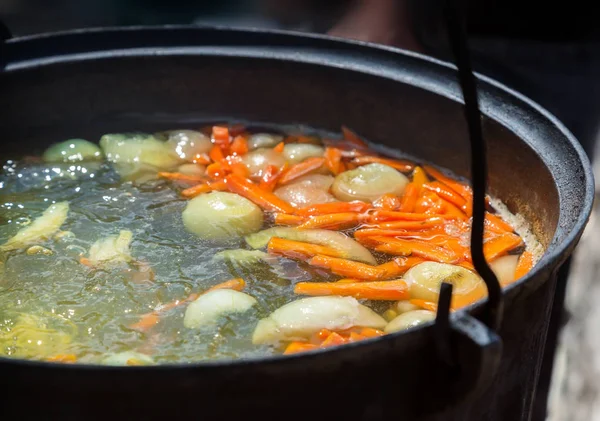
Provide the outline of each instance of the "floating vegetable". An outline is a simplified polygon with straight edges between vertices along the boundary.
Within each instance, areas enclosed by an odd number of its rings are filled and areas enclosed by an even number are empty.
[[[261,228],[263,221],[263,213],[259,207],[247,199],[234,193],[222,192],[214,192],[203,194],[189,201],[182,215],[185,229],[203,239],[214,241],[225,241],[257,231]]]
[[[271,149],[264,148],[260,148],[251,152],[244,156],[243,161],[252,177],[260,177],[267,168],[268,166],[273,165],[279,168],[284,165],[286,161],[283,155]]]
[[[497,277],[502,286],[505,286],[511,283],[515,280],[515,275],[518,262],[520,256],[514,255],[507,255],[502,257],[501,257],[490,263],[491,268]]]
[[[337,176],[332,186],[332,193],[339,199],[345,201],[359,200],[369,202],[371,202],[386,194],[402,195],[406,186],[409,182],[408,178],[390,166],[378,163],[374,163],[359,167],[353,170],[345,171]]]
[[[186,328],[198,328],[213,324],[221,317],[228,314],[245,312],[257,303],[256,299],[249,295],[241,292],[229,289],[221,289],[208,292],[202,295],[189,305],[186,310],[183,323]]]
[[[127,230],[121,230],[118,236],[113,235],[96,241],[90,248],[88,261],[92,265],[96,265],[100,263],[115,262],[130,262],[132,258],[130,250],[130,246],[133,236],[132,232]]]
[[[433,311],[419,309],[406,312],[400,315],[395,318],[385,326],[385,333],[389,333],[406,330],[426,323],[435,320],[436,315]]]
[[[290,143],[291,144],[286,144],[283,151],[283,155],[288,162],[292,164],[300,163],[308,158],[315,157],[323,157],[325,152],[325,148],[324,147],[312,144]]]
[[[52,237],[52,235],[58,231],[67,218],[69,207],[68,202],[59,202],[48,207],[41,216],[37,218],[30,224],[20,230],[4,244],[0,246],[0,251],[7,251],[19,249],[32,244],[45,241]]]
[[[224,250],[219,252],[215,254],[214,258],[227,260],[235,262],[239,264],[245,264],[256,263],[256,262],[269,260],[271,257],[268,253],[258,250],[235,249],[233,250]]]
[[[199,156],[209,152],[212,147],[212,143],[209,137],[204,134],[203,133],[191,130],[175,130],[164,133],[167,137],[167,145],[179,158],[188,162],[196,162]]]
[[[314,297],[297,300],[287,304],[276,310],[268,317],[259,321],[252,338],[254,344],[272,344],[284,340],[289,341],[306,339],[321,329],[342,330],[356,326],[378,328],[383,328],[388,322],[372,310],[361,304],[355,298],[330,296],[331,297]]]
[[[273,147],[283,141],[283,136],[265,133],[257,133],[251,135],[248,140],[248,146],[250,150],[253,150],[261,148],[268,148]]]
[[[99,146],[83,139],[71,139],[66,141],[54,144],[45,151],[42,157],[45,162],[53,163],[56,162],[77,162],[95,160],[100,160],[103,156],[102,152]]]

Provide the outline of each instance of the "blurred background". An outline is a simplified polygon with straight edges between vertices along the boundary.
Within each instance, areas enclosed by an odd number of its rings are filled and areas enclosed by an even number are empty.
[[[434,0],[105,0],[0,0],[0,18],[16,36],[76,28],[108,26],[172,24],[218,25],[291,30],[322,33],[394,46],[445,59],[450,57],[446,48],[440,1]],[[475,68],[535,100],[555,115],[575,134],[594,164],[596,177],[600,177],[598,138],[600,123],[600,24],[592,2],[551,3],[532,0],[525,2],[514,0],[468,0],[467,22]],[[538,389],[542,397],[536,405],[535,421],[546,419],[553,421],[600,421],[600,336],[596,334],[600,325],[600,283],[598,276],[600,269],[598,212],[596,208],[575,256],[563,269],[558,286],[554,314],[556,328],[549,333],[548,354],[542,370],[542,378]]]

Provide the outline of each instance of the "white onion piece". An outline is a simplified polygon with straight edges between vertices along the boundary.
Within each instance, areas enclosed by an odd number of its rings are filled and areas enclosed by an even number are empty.
[[[359,303],[355,298],[349,297],[328,296],[326,297],[313,297],[297,300],[287,304],[276,310],[267,318],[260,320],[253,334],[252,340],[254,344],[272,344],[285,340],[299,340],[306,339],[321,329],[342,330],[356,326],[382,329],[387,323],[382,317],[369,308]]]
[[[46,149],[42,157],[45,162],[76,162],[92,160],[98,160],[102,159],[102,152],[99,146],[83,139],[72,139],[55,144]]]
[[[271,149],[261,148],[244,155],[243,162],[249,170],[251,177],[259,177],[265,169],[270,165],[273,165],[280,169],[285,163],[284,155]]]
[[[194,176],[201,176],[205,175],[206,166],[197,164],[189,163],[191,164],[185,164],[181,165],[177,168],[177,172],[187,175]]]
[[[310,157],[323,157],[325,152],[325,148],[321,146],[311,144],[291,143],[284,146],[283,155],[287,161],[291,164],[299,163]]]
[[[251,264],[256,263],[262,261],[266,261],[270,260],[274,257],[265,252],[258,250],[234,249],[232,250],[224,250],[219,252],[214,255],[213,259],[219,260],[220,259],[226,260],[240,264]]]
[[[399,315],[386,325],[384,330],[386,333],[390,333],[409,329],[426,323],[435,320],[436,315],[433,311],[419,309],[417,310],[409,311]]]
[[[283,136],[279,135],[264,133],[257,133],[251,135],[248,140],[248,146],[249,150],[254,150],[260,148],[271,148],[275,146],[283,140]]]
[[[245,312],[257,303],[256,299],[249,295],[241,292],[229,289],[222,289],[208,292],[199,297],[187,307],[183,322],[185,327],[194,329],[213,324],[221,317],[228,314]]]
[[[327,246],[335,249],[342,253],[343,257],[347,259],[363,262],[369,264],[375,265],[376,261],[370,251],[353,239],[342,233],[328,230],[316,229],[299,229],[288,227],[274,227],[246,236],[245,240],[251,247],[257,249],[266,247],[272,237],[277,237],[296,241],[300,241]]]
[[[154,364],[154,360],[149,356],[145,354],[139,352],[133,351],[126,351],[117,353],[110,354],[102,360],[103,364],[107,365],[120,366],[125,366],[150,365]]]
[[[327,191],[329,190],[334,181],[334,177],[330,175],[316,174],[310,174],[299,178],[292,183],[295,184],[299,184],[312,187],[318,188]]]
[[[413,304],[408,300],[403,300],[399,301],[395,304],[394,309],[398,314],[402,314],[407,312],[416,310],[420,309],[420,307]]]
[[[110,236],[96,241],[91,247],[89,253],[89,259],[91,263],[95,265],[100,263],[115,262],[130,262],[132,259],[130,250],[130,246],[133,236],[132,232],[127,230],[121,230],[118,236]]]
[[[67,218],[69,207],[68,202],[60,202],[50,206],[37,218],[30,224],[18,231],[14,236],[7,240],[4,244],[0,246],[0,251],[7,251],[19,249],[31,244],[48,240],[54,234],[58,231]]]
[[[241,196],[233,193],[223,192],[213,192],[203,194],[189,201],[181,216],[186,230],[204,239],[214,241],[226,241],[258,231],[261,227],[263,222],[263,212],[256,204]]]
[[[487,291],[486,287],[482,279],[475,273],[463,267],[449,264],[433,262],[423,262],[408,270],[403,277],[409,285],[411,298],[416,299],[421,299],[436,303],[438,302],[441,283],[445,282],[453,284],[453,293],[452,304],[454,308],[462,307],[482,298],[486,295]]]
[[[383,164],[374,163],[359,167],[355,169],[343,172],[336,177],[331,189],[334,196],[340,200],[347,201],[359,200],[369,202],[373,201],[385,194],[392,194],[401,196],[406,186],[409,182],[408,178],[393,168]]]
[[[209,137],[200,132],[191,130],[177,130],[167,132],[168,137],[167,144],[170,149],[175,152],[180,159],[190,162],[194,162],[200,154],[208,153],[212,147],[212,143]]]
[[[303,207],[312,205],[333,202],[337,200],[325,190],[318,187],[297,183],[293,183],[291,184],[280,187],[274,191],[274,194],[294,207]]]
[[[519,257],[515,255],[508,255],[499,258],[490,263],[490,267],[497,277],[502,286],[505,286],[511,283],[515,280],[515,273],[518,262]]]

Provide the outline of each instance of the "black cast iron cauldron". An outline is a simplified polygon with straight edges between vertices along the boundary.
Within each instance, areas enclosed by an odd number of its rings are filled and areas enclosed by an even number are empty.
[[[488,144],[490,192],[533,222],[534,230],[548,251],[530,274],[505,290],[504,322],[497,337],[467,313],[454,317],[450,334],[459,367],[449,368],[439,356],[436,324],[375,340],[305,355],[209,364],[125,368],[57,365],[0,358],[0,413],[2,419],[85,420],[182,418],[231,420],[240,418],[321,420],[527,420],[534,397],[558,267],[572,252],[589,216],[594,192],[590,165],[576,141],[559,122],[531,101],[483,76],[479,82],[485,136]],[[468,141],[454,68],[439,61],[393,49],[292,33],[178,27],[85,30],[8,40],[0,49],[4,69],[0,74],[0,132],[2,136],[2,158],[42,151],[49,143],[73,136],[93,139],[108,131],[161,129],[196,125],[208,121],[243,120],[274,124],[299,124],[335,132],[343,123],[372,140],[468,176]],[[480,315],[482,304],[469,309],[470,315]]]

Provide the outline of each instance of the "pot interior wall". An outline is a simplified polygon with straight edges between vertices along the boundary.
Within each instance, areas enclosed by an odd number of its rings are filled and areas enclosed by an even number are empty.
[[[366,74],[338,68],[268,59],[179,55],[175,56],[123,57],[99,59],[70,63],[62,63],[6,73],[0,79],[0,132],[3,136],[2,158],[40,152],[52,142],[78,136],[96,141],[101,134],[109,132],[159,129],[196,126],[204,122],[234,119],[279,124],[298,124],[329,131],[339,131],[340,125],[346,125],[373,141],[451,170],[462,176],[468,176],[468,141],[461,106],[455,102],[419,88]],[[552,175],[536,153],[513,133],[490,119],[485,119],[484,126],[489,152],[491,192],[534,223],[534,231],[545,246],[549,244],[556,228],[559,214],[558,195]]]

